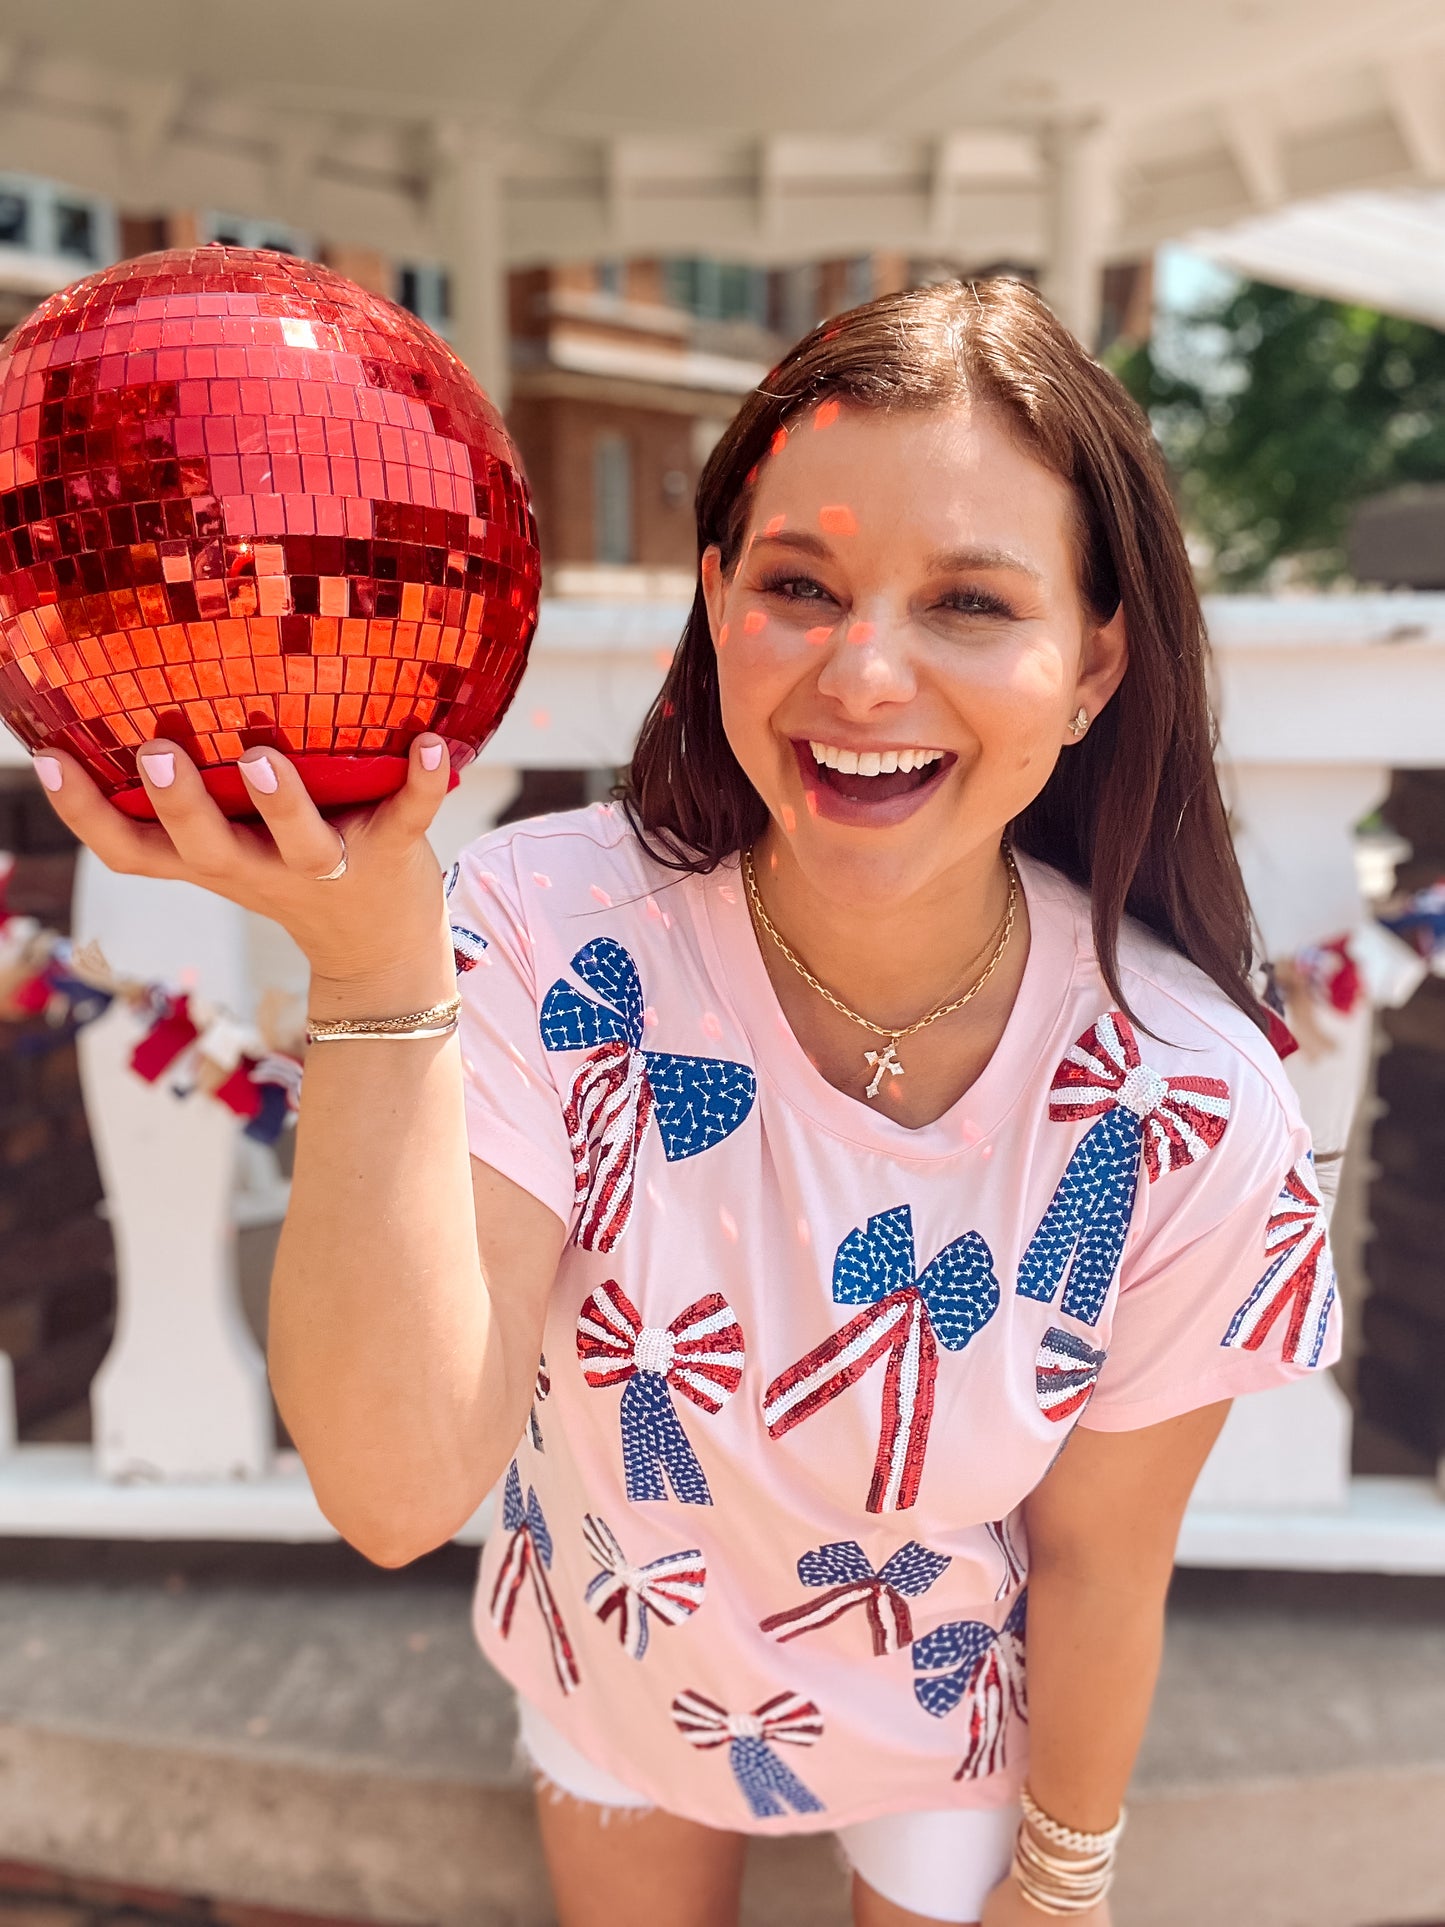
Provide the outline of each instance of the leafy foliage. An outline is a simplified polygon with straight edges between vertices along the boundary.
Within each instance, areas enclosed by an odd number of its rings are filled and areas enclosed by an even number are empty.
[[[1445,334],[1419,323],[1255,282],[1243,282],[1214,304],[1167,322],[1153,343],[1117,356],[1114,368],[1147,411],[1176,472],[1183,513],[1206,574],[1218,588],[1248,589],[1285,571],[1297,578],[1323,584],[1347,573],[1344,540],[1350,511],[1361,499],[1404,484],[1445,480]]]

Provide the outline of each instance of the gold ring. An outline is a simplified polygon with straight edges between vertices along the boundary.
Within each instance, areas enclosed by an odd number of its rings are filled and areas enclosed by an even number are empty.
[[[337,880],[346,873],[348,865],[348,853],[345,839],[341,832],[337,831],[338,838],[341,846],[340,856],[335,866],[328,872],[314,880],[322,883]]]

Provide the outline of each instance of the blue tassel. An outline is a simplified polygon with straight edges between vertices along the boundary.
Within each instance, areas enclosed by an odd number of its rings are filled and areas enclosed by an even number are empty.
[[[627,1497],[631,1502],[664,1501],[669,1497],[664,1472],[678,1500],[691,1504],[710,1505],[712,1501],[706,1478],[675,1411],[667,1381],[656,1372],[638,1372],[623,1387],[620,1412]]]

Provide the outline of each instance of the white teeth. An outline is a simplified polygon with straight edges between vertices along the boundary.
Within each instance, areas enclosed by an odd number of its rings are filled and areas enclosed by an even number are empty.
[[[838,748],[819,741],[810,741],[809,745],[812,755],[819,766],[834,769],[840,773],[867,777],[923,769],[940,760],[945,752],[935,749],[914,749],[858,752]]]

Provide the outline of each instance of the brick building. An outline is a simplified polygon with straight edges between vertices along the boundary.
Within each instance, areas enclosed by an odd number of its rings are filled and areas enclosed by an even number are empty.
[[[824,317],[887,291],[960,271],[958,265],[877,254],[773,269],[696,257],[582,263],[513,272],[509,288],[512,382],[507,414],[531,480],[542,538],[548,595],[685,594],[696,564],[692,501],[701,466],[742,398],[793,341]],[[114,1314],[114,1264],[81,1104],[73,1046],[36,1024],[0,1032],[0,1349],[13,1357],[23,1437],[87,1437],[86,1386],[109,1342]],[[212,209],[136,214],[43,179],[0,175],[0,330],[15,325],[46,293],[113,260],[157,249],[214,241],[314,255],[369,289],[398,300],[445,334],[449,321],[446,277],[434,264],[393,260],[373,250],[329,247],[324,236]],[[65,927],[75,852],[25,770],[0,772],[0,847],[17,855],[10,907]],[[508,817],[571,806],[606,790],[609,772],[528,770]],[[1105,304],[1112,329],[1148,326],[1146,270],[1111,270]]]

